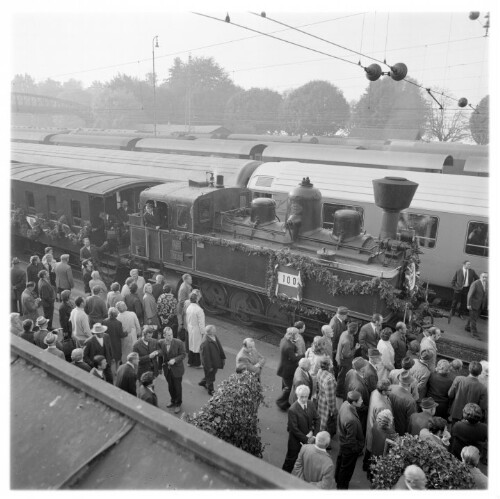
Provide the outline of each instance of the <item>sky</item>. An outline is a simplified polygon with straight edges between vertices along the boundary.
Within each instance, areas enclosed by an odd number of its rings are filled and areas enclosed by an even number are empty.
[[[455,98],[466,97],[474,107],[488,93],[490,66],[489,53],[491,38],[485,36],[484,21],[485,9],[476,21],[469,20],[467,7],[461,8],[460,2],[452,4],[454,11],[444,8],[439,12],[431,12],[439,3],[419,4],[419,11],[396,11],[391,4],[377,3],[378,12],[374,11],[372,3],[347,11],[332,8],[333,3],[311,2],[310,6],[287,3],[287,11],[267,1],[267,16],[364,55],[360,56],[337,46],[313,38],[252,14],[250,10],[261,12],[260,6],[243,5],[238,2],[188,2],[183,9],[166,7],[153,8],[156,2],[147,3],[149,10],[133,11],[127,2],[120,3],[120,10],[111,8],[112,2],[89,3],[89,8],[79,11],[68,11],[68,5],[49,2],[54,8],[44,10],[24,8],[25,1],[12,7],[10,29],[11,54],[10,76],[27,73],[38,82],[50,78],[63,82],[73,77],[88,87],[94,80],[107,81],[120,72],[141,78],[152,71],[152,40],[157,34],[160,47],[155,48],[156,73],[159,81],[165,80],[175,57],[211,57],[228,72],[234,83],[244,88],[263,87],[281,92],[298,87],[312,80],[328,80],[341,89],[348,101],[358,100],[369,84],[358,62],[365,66],[375,62],[370,57],[392,64],[403,61],[408,67],[408,74],[424,86],[437,91],[443,89]],[[237,26],[234,23],[324,52],[320,54]],[[232,23],[226,23],[196,15],[193,11],[224,19],[228,11]],[[350,2],[348,6],[357,7],[357,2]]]

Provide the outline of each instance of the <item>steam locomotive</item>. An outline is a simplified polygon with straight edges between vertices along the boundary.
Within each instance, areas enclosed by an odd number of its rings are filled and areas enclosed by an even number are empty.
[[[211,313],[229,312],[242,324],[263,323],[282,330],[294,320],[333,314],[339,305],[348,306],[351,316],[366,321],[375,312],[382,313],[385,322],[392,322],[412,298],[415,288],[418,261],[411,231],[396,236],[399,212],[409,206],[419,184],[397,177],[388,177],[373,181],[376,205],[384,211],[381,231],[378,239],[361,231],[362,222],[356,210],[337,210],[332,230],[323,229],[321,192],[307,177],[289,193],[285,218],[282,222],[276,215],[275,201],[268,198],[251,199],[251,191],[242,187],[223,187],[223,176],[217,176],[217,184],[191,182],[187,184],[173,183],[157,185],[140,193],[141,205],[154,204],[159,220],[158,228],[144,226],[142,215],[130,215],[130,257],[149,272],[161,272],[171,281],[178,282],[182,273],[191,273],[196,287],[201,289],[204,306]]]

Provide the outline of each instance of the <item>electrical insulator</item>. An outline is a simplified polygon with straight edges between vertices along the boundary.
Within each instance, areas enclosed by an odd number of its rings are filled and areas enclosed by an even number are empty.
[[[264,11],[262,11],[260,15],[262,16],[260,17],[266,18],[266,12]]]
[[[406,76],[408,72],[407,66],[403,63],[398,63],[393,66],[391,66],[391,70],[390,75],[391,78],[396,81],[400,81],[404,79]]]
[[[458,101],[458,106],[462,108],[467,106],[468,102],[467,98],[460,98]]]
[[[469,19],[472,20],[477,20],[479,17],[480,16],[480,12],[476,12],[474,11],[469,13]]]
[[[371,81],[375,81],[379,79],[382,74],[382,70],[379,64],[374,63],[365,68],[364,67],[366,74],[367,79]]]

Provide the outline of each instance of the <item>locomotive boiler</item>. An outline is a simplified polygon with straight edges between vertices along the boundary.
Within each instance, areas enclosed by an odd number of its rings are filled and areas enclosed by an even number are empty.
[[[401,233],[396,237],[399,212],[409,207],[418,184],[399,177],[388,177],[373,181],[375,204],[384,211],[382,226],[377,236],[364,233],[359,213],[354,210],[337,210],[332,230],[323,229],[321,192],[307,177],[289,193],[285,218],[281,221],[276,215],[274,200],[267,198],[251,199],[250,190],[239,187],[224,188],[222,176],[218,176],[216,184],[166,184],[155,186],[142,192],[140,197],[141,205],[153,202],[160,223],[159,228],[144,226],[141,215],[130,216],[131,256],[150,272],[161,272],[172,282],[178,283],[182,273],[191,273],[195,287],[201,289],[204,307],[211,313],[229,312],[243,324],[262,323],[281,330],[298,318],[324,320],[341,305],[349,307],[350,316],[366,321],[375,312],[381,313],[387,323],[403,310],[414,286],[418,262],[412,233]]]

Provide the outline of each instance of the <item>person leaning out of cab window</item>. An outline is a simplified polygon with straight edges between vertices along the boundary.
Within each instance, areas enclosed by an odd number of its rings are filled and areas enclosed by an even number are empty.
[[[153,203],[149,202],[146,204],[145,211],[143,217],[144,226],[153,228],[158,229],[160,228],[160,221],[159,217],[154,208]]]

